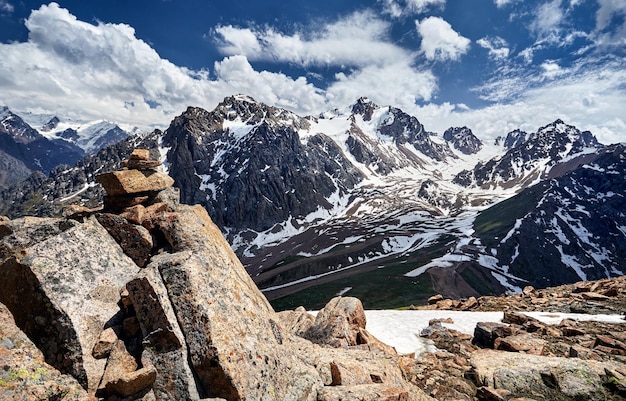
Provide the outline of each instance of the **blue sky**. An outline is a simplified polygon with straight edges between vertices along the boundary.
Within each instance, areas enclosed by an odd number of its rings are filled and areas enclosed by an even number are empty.
[[[0,0],[0,102],[16,112],[49,113],[72,119],[104,118],[143,127],[163,127],[189,105],[212,109],[223,97],[238,93],[248,94],[261,101],[305,114],[314,114],[337,107],[346,107],[363,95],[379,104],[397,106],[418,117],[429,130],[440,132],[451,126],[468,126],[482,139],[503,135],[517,127],[531,131],[558,118],[595,134],[605,143],[626,142],[626,0],[469,0],[261,1],[140,0],[126,1],[62,1],[47,3],[25,0]]]

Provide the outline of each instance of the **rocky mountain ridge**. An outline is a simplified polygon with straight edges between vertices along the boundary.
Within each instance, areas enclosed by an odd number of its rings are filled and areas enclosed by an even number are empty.
[[[276,313],[249,276],[203,207],[179,204],[179,191],[171,186],[174,180],[159,170],[160,161],[152,158],[149,150],[135,149],[123,163],[126,168],[97,175],[106,192],[104,207],[88,209],[78,205],[67,208],[64,218],[2,218],[0,225],[0,334],[1,384],[4,398],[25,399],[85,400],[90,399],[175,400],[305,400],[314,401],[365,400],[510,400],[521,397],[528,399],[623,399],[626,395],[626,351],[623,324],[599,324],[564,321],[554,327],[513,312],[531,307],[576,307],[571,299],[577,299],[584,305],[610,312],[625,305],[626,285],[624,277],[577,284],[559,289],[536,290],[528,286],[520,295],[454,301],[436,297],[429,300],[433,308],[474,310],[497,307],[509,309],[502,323],[479,323],[472,337],[445,328],[445,321],[434,321],[421,335],[434,343],[438,349],[422,356],[401,355],[369,334],[361,301],[351,297],[335,297],[314,317],[301,308]]]
[[[71,165],[87,155],[94,153],[103,148],[125,139],[129,134],[116,125],[105,121],[101,121],[82,124],[70,124],[63,122],[55,116],[41,122],[29,114],[30,119],[42,123],[34,127],[5,106],[0,109],[0,161],[3,167],[0,174],[0,188],[19,183],[28,177],[32,172],[39,171],[48,176],[54,168],[61,164]]]
[[[441,136],[428,132],[418,119],[390,106],[381,107],[364,98],[346,109],[305,117],[255,101],[246,95],[228,97],[212,111],[192,107],[175,119],[167,130],[125,140],[91,157],[76,168],[67,166],[52,172],[49,181],[39,176],[1,193],[0,213],[16,216],[29,210],[37,215],[60,209],[64,202],[96,204],[104,194],[94,180],[93,170],[118,168],[108,162],[122,159],[112,153],[135,146],[151,148],[155,158],[160,158],[181,192],[182,203],[201,204],[217,223],[257,284],[271,300],[317,286],[329,295],[347,288],[355,294],[361,290],[366,303],[377,290],[369,284],[376,269],[389,268],[394,280],[413,294],[412,285],[438,290],[440,286],[461,283],[449,293],[462,296],[520,290],[525,284],[543,285],[558,284],[522,267],[513,267],[515,248],[493,245],[496,236],[502,239],[511,231],[507,244],[528,241],[527,251],[537,245],[524,232],[512,230],[516,221],[492,211],[490,221],[506,233],[487,229],[476,221],[478,212],[508,198],[530,202],[508,209],[528,212],[540,206],[524,190],[544,193],[531,185],[546,182],[589,168],[607,149],[592,136],[558,120],[530,134],[515,130],[494,144],[482,143],[467,127],[452,128]],[[564,252],[548,257],[552,276],[570,280],[578,276],[572,257],[576,252],[564,242],[577,243],[575,231],[563,228],[564,236],[555,236],[554,250],[562,240]],[[620,274],[620,265],[606,270],[599,261],[588,268],[588,278]],[[604,243],[593,242],[596,257],[625,235],[618,230]],[[585,226],[591,237],[605,235],[600,226]],[[562,201],[575,203],[584,201],[564,191]],[[616,174],[613,201],[623,197]],[[591,224],[589,220],[568,220],[562,224]],[[622,248],[616,246],[609,257],[618,259]],[[411,303],[412,299],[396,299],[394,306]],[[607,193],[589,181],[593,193]],[[548,269],[547,262],[535,264],[538,270]],[[605,202],[610,209],[620,202]],[[535,227],[531,232],[538,233],[544,228]]]

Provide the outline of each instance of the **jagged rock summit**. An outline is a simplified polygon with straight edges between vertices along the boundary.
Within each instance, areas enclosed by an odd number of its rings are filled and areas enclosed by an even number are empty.
[[[322,347],[295,335],[287,328],[255,285],[203,207],[178,204],[178,194],[165,174],[154,171],[157,166],[146,151],[136,150],[125,164],[127,169],[99,176],[109,198],[103,209],[73,209],[63,218],[24,218],[0,222],[0,301],[12,313],[16,324],[42,352],[46,362],[67,378],[68,389],[77,381],[83,389],[73,394],[59,392],[56,399],[197,400],[207,398],[230,400],[312,400],[327,401],[344,399],[425,400],[431,399],[404,379],[399,356],[392,349],[381,346],[365,330],[362,318],[346,329],[358,331],[358,344],[351,345],[328,337],[343,335],[345,331],[322,336],[325,344],[338,344],[340,348]],[[347,314],[364,316],[360,302],[335,302],[337,309],[324,314],[340,320],[349,320]],[[20,400],[27,390],[15,385],[9,397]],[[327,327],[330,323],[319,321],[316,327]]]

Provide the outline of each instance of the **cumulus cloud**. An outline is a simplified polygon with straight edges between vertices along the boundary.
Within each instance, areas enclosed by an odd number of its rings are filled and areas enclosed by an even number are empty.
[[[457,60],[470,49],[470,40],[462,36],[454,30],[448,22],[438,17],[429,17],[421,21],[416,21],[416,27],[422,38],[421,49],[427,59],[443,61],[448,60]]]
[[[371,11],[355,12],[347,17],[323,26],[318,30],[303,31],[287,34],[278,31],[271,27],[265,27],[261,29],[241,28],[229,25],[216,27],[214,31],[216,42],[221,52],[226,55],[245,55],[250,60],[257,60],[293,63],[302,66],[364,66],[374,64],[382,65],[396,59],[410,57],[410,53],[404,49],[391,43],[388,39],[389,23],[379,18]]]
[[[349,104],[359,97],[366,96],[376,103],[406,108],[413,108],[417,100],[430,100],[436,89],[436,79],[430,71],[418,71],[402,60],[393,64],[382,66],[370,66],[350,74],[340,73],[336,76],[337,81],[327,89],[327,95],[330,102],[341,105]]]
[[[509,56],[510,50],[507,42],[502,38],[497,36],[495,37],[485,37],[477,40],[477,44],[482,47],[489,51],[489,57],[495,60],[500,60],[505,59]]]
[[[231,57],[215,64],[215,77],[211,79],[208,71],[195,71],[180,67],[162,58],[145,42],[136,38],[134,29],[128,25],[99,23],[95,25],[79,21],[65,9],[52,2],[33,11],[25,23],[30,32],[27,43],[0,44],[0,52],[3,56],[0,65],[0,104],[5,104],[16,110],[37,112],[41,110],[77,120],[88,118],[105,118],[115,121],[122,121],[142,127],[163,126],[190,104],[212,108],[225,96],[241,92],[251,95],[262,101],[292,108],[299,112],[322,108],[325,101],[316,89],[303,78],[291,79],[283,74],[254,70],[245,57]]]
[[[563,75],[567,73],[556,61],[552,60],[547,60],[539,66],[543,69],[543,77],[547,79],[553,79],[559,76]]]

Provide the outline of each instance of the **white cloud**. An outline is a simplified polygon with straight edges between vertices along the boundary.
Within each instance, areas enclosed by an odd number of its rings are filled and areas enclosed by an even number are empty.
[[[421,49],[428,60],[457,60],[470,49],[470,40],[458,34],[451,26],[448,22],[438,17],[429,17],[421,21],[416,21],[416,27],[422,38]]]
[[[502,38],[497,36],[492,38],[486,37],[477,40],[477,44],[486,49],[489,50],[489,57],[496,60],[500,60],[505,59],[509,56],[510,50],[506,41]]]
[[[398,61],[397,63],[381,67],[375,66],[370,66],[347,75],[343,73],[337,75],[337,81],[327,89],[327,97],[332,104],[341,105],[351,104],[356,99],[362,96],[366,96],[375,102],[384,105],[391,105],[403,108],[413,108],[417,100],[430,100],[436,89],[436,79],[430,71],[419,72],[403,61]]]
[[[512,70],[497,80],[501,86],[497,92],[503,95],[501,100],[488,107],[466,111],[448,104],[440,106],[416,107],[414,112],[427,129],[442,132],[450,126],[468,125],[480,139],[489,140],[518,128],[531,132],[559,118],[583,130],[589,130],[603,143],[608,144],[626,141],[623,130],[626,125],[623,110],[623,88],[626,84],[626,71],[621,67],[622,59],[612,59],[598,60],[590,66],[590,60],[581,60],[571,68],[565,69],[559,66],[560,72],[546,82],[541,74],[535,75],[531,73],[514,78],[516,71]],[[545,65],[542,70],[556,69],[553,62]],[[543,80],[542,86],[535,84]]]
[[[411,57],[409,52],[389,41],[388,36],[390,25],[369,11],[354,13],[347,17],[321,27],[315,30],[298,32],[288,35],[269,27],[261,29],[239,28],[231,26],[218,26],[215,30],[217,43],[221,52],[226,55],[244,55],[251,60],[258,60],[294,63],[301,66],[365,66],[373,64],[383,65],[392,60]]]
[[[12,13],[14,10],[14,6],[9,2],[5,0],[0,0],[0,13]]]
[[[615,16],[621,15],[626,18],[626,3],[622,0],[598,0],[600,7],[596,14],[596,29],[601,30],[607,27],[611,21]]]
[[[534,19],[529,26],[530,30],[541,40],[544,40],[550,42],[557,42],[560,40],[559,33],[561,29],[561,25],[565,16],[561,6],[562,0],[553,0],[539,6],[535,11]]]
[[[127,25],[98,23],[94,25],[80,21],[53,2],[33,11],[25,23],[30,31],[28,43],[0,44],[0,52],[3,56],[0,65],[0,104],[5,104],[17,111],[45,111],[76,120],[91,118],[104,118],[114,121],[120,121],[146,128],[154,125],[163,126],[190,105],[212,108],[225,97],[234,93],[244,92],[262,101],[287,107],[299,112],[323,108],[325,100],[314,87],[303,78],[292,79],[280,73],[254,71],[245,57],[231,57],[215,64],[215,79],[210,79],[208,71],[194,71],[175,65],[159,56],[148,44],[136,38],[133,28]]]
[[[498,8],[501,8],[508,4],[513,3],[518,1],[520,0],[494,0],[495,3]]]
[[[416,15],[421,14],[433,8],[442,8],[445,6],[446,0],[379,0],[383,5],[383,9],[385,13],[397,18],[406,15]]]
[[[567,73],[556,61],[551,60],[547,60],[539,66],[543,69],[543,77],[549,79],[553,79],[557,77],[561,76]]]
[[[600,6],[596,14],[596,30],[601,33],[598,38],[598,44],[606,46],[618,46],[622,47],[626,45],[626,2],[619,0],[599,0]],[[611,27],[611,21],[618,21],[621,16],[621,25],[618,25],[613,32],[606,30]]]

